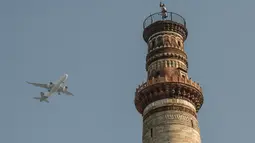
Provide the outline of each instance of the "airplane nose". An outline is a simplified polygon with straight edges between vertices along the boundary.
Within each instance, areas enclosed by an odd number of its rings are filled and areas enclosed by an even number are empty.
[[[68,74],[65,74],[66,79],[68,76]]]

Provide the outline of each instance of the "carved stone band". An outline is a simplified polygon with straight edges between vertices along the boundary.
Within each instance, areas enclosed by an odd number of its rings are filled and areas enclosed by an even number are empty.
[[[166,67],[170,67],[181,68],[186,71],[187,71],[188,68],[187,67],[185,63],[179,60],[168,58],[170,59],[162,59],[155,61],[150,64],[146,70],[147,70],[149,75],[151,74],[151,71],[161,69]]]
[[[171,34],[161,34],[154,37],[149,41],[148,46],[148,50],[151,51],[157,48],[162,47],[176,48],[182,50],[180,51],[184,51],[184,46],[182,38],[181,38],[178,36]]]
[[[193,105],[189,102],[185,100],[181,99],[162,99],[157,101],[156,101],[148,105],[144,110],[143,115],[147,114],[149,111],[155,109],[159,107],[165,106],[176,105],[181,105],[185,107],[189,108],[195,112],[196,112],[196,110],[194,106],[195,105]]]
[[[159,35],[167,34],[168,35],[179,36],[177,37],[181,38],[182,42],[184,40],[182,36],[183,35],[178,34],[177,32],[169,31],[161,31],[156,33],[153,34],[153,36],[152,34],[148,40],[149,41],[153,39],[155,37]]]
[[[188,62],[186,58],[184,58],[186,57],[179,54],[168,52],[164,52],[166,53],[158,53],[154,55],[151,56],[147,55],[146,63],[146,67],[148,67],[151,63],[156,61],[158,60],[165,59],[169,59],[169,58],[173,59],[177,59],[184,62],[188,68]]]
[[[151,110],[146,114],[143,116],[143,120],[147,120],[145,119],[147,118],[151,115],[158,112],[166,111],[171,110],[182,111],[188,113],[192,115],[196,118],[197,118],[197,116],[196,112],[195,112],[192,110],[188,108],[183,107],[183,106],[172,105],[170,106],[164,106],[157,108],[153,110]]]

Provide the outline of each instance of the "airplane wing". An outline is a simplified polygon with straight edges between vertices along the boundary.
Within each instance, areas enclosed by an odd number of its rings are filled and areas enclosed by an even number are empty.
[[[35,86],[48,89],[48,84],[44,84],[36,83],[26,82],[29,84],[31,84]]]
[[[63,91],[63,87],[61,86],[59,90],[61,92],[64,94],[72,96],[74,96],[72,93],[66,90],[67,91]]]
[[[61,92],[67,95],[74,96],[71,92],[67,91],[63,92]]]

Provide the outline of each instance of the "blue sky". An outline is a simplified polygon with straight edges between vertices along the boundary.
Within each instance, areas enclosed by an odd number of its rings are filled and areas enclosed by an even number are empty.
[[[154,0],[128,0],[124,1],[112,0],[102,1],[88,0],[0,0],[0,50],[0,63],[1,67],[0,82],[1,91],[0,110],[1,115],[0,124],[0,142],[13,143],[68,143],[73,142],[78,143],[82,142],[129,143],[142,143],[142,119],[136,110],[133,102],[135,89],[142,81],[146,80],[145,63],[146,45],[142,38],[142,22],[151,13],[159,11],[159,2]],[[230,143],[253,142],[255,123],[254,106],[254,73],[255,69],[253,65],[255,51],[253,46],[255,21],[254,10],[255,0],[198,0],[194,1],[182,0],[165,1],[169,10],[180,14],[186,19],[189,32],[188,38],[185,43],[185,47],[189,60],[189,75],[203,86],[205,101],[199,114],[202,142],[210,143],[221,142]],[[40,103],[31,98],[39,95],[42,89],[26,84],[25,81],[38,82],[56,81],[64,73],[69,73],[68,85],[70,91],[74,93],[75,97],[61,96],[50,97],[50,104]]]

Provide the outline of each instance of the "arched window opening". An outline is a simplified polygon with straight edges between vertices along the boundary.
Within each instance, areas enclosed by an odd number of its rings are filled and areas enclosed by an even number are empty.
[[[155,39],[152,39],[152,45],[151,43],[152,46],[152,50],[155,46]]]
[[[178,46],[181,46],[181,42],[179,40],[178,42]]]
[[[160,71],[157,71],[156,73],[156,77],[160,76]]]
[[[191,120],[191,126],[193,129],[194,125],[193,120]]]

